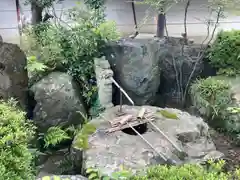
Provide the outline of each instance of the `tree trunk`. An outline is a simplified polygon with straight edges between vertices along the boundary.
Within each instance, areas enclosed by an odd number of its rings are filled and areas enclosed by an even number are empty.
[[[38,5],[36,1],[37,0],[32,0],[31,3],[32,21],[31,19],[32,26],[33,25],[35,25],[40,23],[41,21],[42,23],[42,14],[43,8]]]
[[[164,37],[164,33],[165,27],[164,29],[165,25],[165,19],[166,21],[165,16],[165,14],[161,13],[162,14],[158,14],[157,23],[157,37],[161,37],[160,38]]]

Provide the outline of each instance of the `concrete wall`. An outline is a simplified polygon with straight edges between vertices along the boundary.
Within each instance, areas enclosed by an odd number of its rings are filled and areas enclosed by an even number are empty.
[[[127,0],[107,0],[106,6],[107,6],[106,12],[107,16],[107,19],[114,20],[116,21],[119,29],[126,34],[131,34],[134,30],[134,26],[133,13],[131,7],[131,3]],[[11,42],[18,37],[18,29],[16,9],[15,0],[0,0],[0,33],[3,37],[5,41],[9,41]],[[209,14],[207,9],[204,5],[208,0],[193,0],[192,4],[189,8],[188,13],[188,17],[187,21],[188,25],[188,32],[189,36],[196,37],[202,37],[206,35],[207,29],[203,22],[205,17],[208,18]],[[136,12],[138,24],[140,25],[140,32],[144,33],[155,34],[156,28],[156,13],[150,8],[146,5],[142,5],[136,4]],[[179,4],[171,9],[167,14],[167,23],[169,34],[173,36],[179,36],[183,31],[184,4]],[[224,19],[218,29],[223,29],[227,30],[234,29],[240,29],[240,16],[236,16],[231,14],[228,14],[226,19]],[[74,6],[78,0],[65,0],[60,4],[55,4],[55,8],[56,14],[60,15],[62,10],[70,8]],[[21,6],[26,16],[31,16],[30,7],[24,5],[24,0],[20,0]],[[146,19],[145,17],[149,17]]]
[[[193,0],[188,10],[188,16],[187,20],[188,34],[193,37],[200,36],[206,36],[207,32],[207,27],[204,21],[209,18],[209,12],[206,6],[208,0]],[[130,33],[134,28],[134,23],[132,15],[132,11],[130,3],[126,1],[122,0],[109,0],[108,3],[107,10],[108,14],[108,18],[114,20],[118,23],[120,29],[126,32]],[[149,6],[140,4],[135,4],[136,9],[137,21],[139,25],[146,24],[140,27],[140,32],[145,33],[156,33],[156,17],[157,15]],[[167,13],[167,26],[168,31],[171,36],[179,36],[184,30],[183,22],[184,20],[184,11],[185,3],[181,3],[176,6],[172,7]],[[240,17],[230,13],[226,14],[226,18],[222,20],[219,27],[218,26],[218,30],[222,29],[227,30],[236,29],[240,29]],[[147,16],[148,17],[146,21],[142,20]],[[212,20],[217,20],[214,16]]]
[[[0,33],[2,36],[4,40],[4,41],[13,42],[19,43],[19,37],[17,20],[16,11],[16,7],[15,0],[0,0]]]

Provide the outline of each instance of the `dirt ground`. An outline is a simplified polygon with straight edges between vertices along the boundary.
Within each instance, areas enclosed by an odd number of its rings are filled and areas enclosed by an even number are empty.
[[[218,133],[220,132],[213,131],[212,136],[212,138],[216,146],[217,150],[225,154],[225,159],[227,164],[227,168],[228,170],[232,170],[236,167],[240,167],[240,146],[238,146],[234,145],[236,144],[234,140],[229,136],[228,136],[223,133]]]

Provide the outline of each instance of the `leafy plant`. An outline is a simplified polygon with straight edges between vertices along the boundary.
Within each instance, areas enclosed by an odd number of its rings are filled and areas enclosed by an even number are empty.
[[[28,72],[32,73],[36,73],[45,71],[48,67],[42,63],[38,61],[37,60],[36,56],[31,56],[27,58],[27,68]]]
[[[101,176],[99,172],[96,168],[88,168],[86,171],[86,173],[88,177],[89,180],[100,180],[101,178]]]
[[[84,0],[84,3],[88,5],[90,5],[88,6],[92,9],[100,9],[104,7],[105,0]]]
[[[229,31],[223,31],[219,32],[215,41],[210,49],[209,58],[211,64],[219,70],[219,74],[224,74],[230,76],[232,76],[240,73],[240,55],[239,57],[240,51],[240,31],[238,30],[233,30]]]
[[[94,67],[94,57],[101,57],[109,41],[114,41],[119,39],[120,35],[117,30],[115,22],[106,21],[99,15],[97,10],[91,10],[78,5],[65,13],[68,15],[68,19],[71,23],[65,23],[60,20],[59,23],[49,24],[46,29],[42,30],[38,38],[37,48],[31,48],[34,49],[38,49],[33,55],[37,56],[44,64],[52,69],[56,69],[67,72],[78,82],[81,88],[83,96],[87,105],[91,106],[92,105],[97,93],[96,82]],[[34,32],[29,34],[34,36]]]
[[[112,179],[116,180],[120,179],[133,180],[177,180],[183,179],[190,180],[188,179],[205,180],[220,180],[239,179],[240,177],[240,170],[236,169],[235,171],[230,173],[222,171],[225,164],[225,161],[221,160],[217,162],[213,160],[209,160],[206,164],[206,165],[191,164],[187,164],[180,166],[157,165],[146,168],[145,170],[139,171],[135,174],[130,170],[123,169],[118,172],[112,174],[111,177],[101,175],[101,172],[95,168],[91,168],[87,169],[88,178],[91,180],[101,180],[99,179],[108,180]]]
[[[61,142],[68,139],[71,139],[67,133],[67,132],[63,130],[59,127],[50,127],[47,132],[44,136],[45,147],[49,147],[50,145],[55,146]]]
[[[188,179],[192,179],[201,180],[205,179],[212,180],[226,180],[231,179],[236,176],[237,176],[238,170],[231,174],[232,173],[224,173],[223,171],[223,167],[225,163],[224,161],[220,161],[216,163],[210,160],[209,162],[209,166],[210,167],[206,168],[200,165],[188,164],[181,166],[167,166],[159,165],[151,167],[147,170],[146,175],[142,176],[134,176],[129,179],[132,180],[146,180],[150,179],[155,180],[169,180]]]
[[[74,140],[73,145],[75,148],[82,149],[87,149],[89,148],[88,139],[89,135],[93,134],[96,130],[96,128],[93,124],[89,123],[84,125],[83,125],[82,129],[78,132],[75,138],[75,142]]]
[[[214,78],[210,77],[206,79],[200,79],[193,83],[190,89],[190,93],[192,96],[192,100],[195,107],[199,110],[201,114],[210,119],[207,120],[212,120],[216,117],[223,115],[223,112],[226,112],[226,108],[232,103],[232,94],[230,86],[226,81],[222,80],[218,80]]]
[[[132,177],[133,174],[131,170],[129,169],[128,169],[122,165],[120,165],[120,171],[116,172],[113,172],[111,175],[111,176],[114,180],[123,179],[130,179],[128,178]]]
[[[227,81],[218,79],[214,77],[210,77],[206,79],[201,79],[192,84],[190,91],[192,97],[192,101],[194,106],[199,111],[201,115],[205,117],[208,122],[214,127],[220,130],[229,132],[234,136],[240,132],[240,118],[239,114],[233,113],[237,109],[231,109],[232,107],[238,107],[235,102],[233,98],[233,93],[230,86]],[[228,110],[230,109],[233,111],[232,112]]]
[[[127,169],[122,166],[120,166],[120,171],[114,172],[110,175],[112,176],[110,177],[101,173],[101,171],[96,168],[89,168],[86,170],[86,174],[87,174],[89,180],[101,180],[99,179],[106,180],[113,180],[126,179],[126,180],[130,178],[133,174],[132,171]]]
[[[33,158],[34,158],[32,153],[29,149],[29,142],[33,139],[35,127],[26,119],[26,113],[22,111],[18,108],[15,100],[11,99],[7,102],[1,101],[0,104],[0,137],[1,135],[0,142],[0,179],[9,180],[19,180],[34,179]]]
[[[227,110],[231,112],[230,113],[236,114],[240,113],[240,107],[228,107]]]

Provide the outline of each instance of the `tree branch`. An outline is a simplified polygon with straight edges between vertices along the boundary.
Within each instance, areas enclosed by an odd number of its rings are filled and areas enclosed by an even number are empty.
[[[192,71],[189,77],[185,90],[183,99],[184,99],[185,102],[187,91],[188,91],[188,87],[190,83],[194,73],[196,70],[196,68],[199,62],[203,59],[204,55],[205,54],[210,43],[214,37],[218,24],[219,24],[220,16],[222,12],[222,8],[220,6],[217,13],[217,18],[215,23],[214,28],[212,32],[211,37],[208,42],[204,50],[200,56],[201,57],[198,57],[196,61]]]

